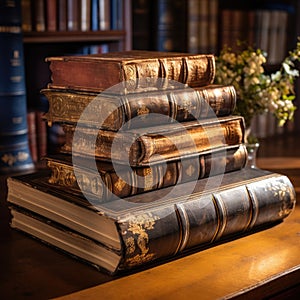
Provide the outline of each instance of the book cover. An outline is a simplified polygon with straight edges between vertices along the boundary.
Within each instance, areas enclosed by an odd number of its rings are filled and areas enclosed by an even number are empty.
[[[66,141],[61,150],[62,152],[77,155],[82,155],[118,163],[129,164],[132,166],[140,166],[158,163],[162,161],[169,161],[181,158],[193,157],[211,150],[224,149],[224,147],[244,143],[245,132],[244,121],[243,117],[237,116],[230,116],[226,117],[214,118],[201,121],[194,121],[179,123],[172,123],[143,128],[135,128],[128,130],[120,130],[116,132],[98,129],[93,127],[86,127],[81,123],[78,127],[74,124],[61,124],[66,135]]]
[[[232,114],[236,104],[236,92],[233,86],[208,85],[208,86],[191,89],[192,88],[180,88],[169,90],[136,93],[132,93],[125,95],[119,95],[107,93],[98,93],[50,89],[42,89],[41,93],[45,95],[49,103],[49,107],[45,117],[50,126],[54,122],[77,123],[79,120],[91,126],[98,126],[105,129],[116,131],[123,127],[130,128],[134,126],[142,127],[154,125],[155,121],[168,123],[175,122],[184,122],[217,116],[217,117],[226,116]],[[170,118],[160,118],[159,114]],[[92,113],[87,113],[88,109]]]
[[[81,243],[82,238],[86,238],[102,245],[111,254],[106,256],[92,247],[88,247],[90,255],[90,262],[94,264],[93,255],[101,255],[96,264],[112,273],[141,266],[162,259],[169,258],[201,245],[207,245],[211,246],[216,242],[232,235],[249,232],[254,229],[278,222],[289,216],[295,206],[296,200],[294,188],[287,176],[258,169],[243,169],[238,171],[210,178],[180,185],[180,188],[166,188],[127,198],[100,204],[57,188],[42,182],[43,178],[40,173],[8,178],[8,202],[15,207],[26,209],[51,221],[43,224],[35,223],[30,227],[31,217],[24,220],[13,212],[12,227],[25,231],[35,236],[39,233],[43,232],[41,239],[72,254],[79,255],[61,243],[66,239],[60,239],[61,235],[51,234],[52,227],[51,222],[55,222],[72,230],[83,236],[79,239],[69,235],[68,240],[75,244],[78,251],[83,251],[85,245]],[[119,253],[116,258],[115,253]]]
[[[195,54],[167,52],[132,50],[131,51],[115,52],[91,55],[65,56],[50,57],[46,58],[51,72],[51,81],[47,86],[51,88],[81,90],[100,92],[120,83],[124,86],[124,90],[128,92],[146,90],[149,84],[145,78],[152,78],[154,84],[149,88],[162,88],[168,84],[168,80],[172,80],[180,83],[186,84],[192,87],[209,85],[213,83],[215,72],[215,63],[214,56],[210,54]]]

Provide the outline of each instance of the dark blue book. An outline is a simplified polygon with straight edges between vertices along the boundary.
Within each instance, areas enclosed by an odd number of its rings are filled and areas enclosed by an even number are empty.
[[[27,107],[24,59],[23,43],[21,25],[21,0],[11,1],[0,0],[0,69],[0,104],[1,108],[0,113],[0,173],[8,173],[16,171],[20,171],[24,169],[33,168],[33,165],[29,149],[27,117]]]
[[[91,0],[91,29],[92,31],[96,31],[99,30],[99,14],[98,16],[99,9],[99,5],[98,0]]]
[[[111,0],[111,10],[110,8],[111,14],[111,19],[110,17],[111,23],[111,29],[114,30],[123,30],[123,1],[121,0]]]

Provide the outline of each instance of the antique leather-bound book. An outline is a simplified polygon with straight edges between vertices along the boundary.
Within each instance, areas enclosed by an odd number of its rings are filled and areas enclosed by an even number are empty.
[[[101,269],[113,273],[142,266],[174,257],[179,254],[185,254],[192,249],[211,246],[218,241],[231,237],[238,238],[239,234],[250,233],[254,230],[267,228],[266,226],[283,220],[293,211],[296,202],[295,191],[287,176],[258,169],[243,169],[242,170],[215,176],[195,182],[184,183],[177,186],[149,192],[144,194],[102,203],[78,196],[65,189],[59,189],[48,183],[47,176],[43,177],[40,172],[8,179],[8,199],[12,214],[11,226],[27,233],[58,249],[84,260]]]
[[[76,123],[78,120],[92,126],[99,126],[104,129],[116,131],[123,126],[127,128],[134,126],[142,127],[153,125],[157,119],[160,122],[183,122],[215,116],[223,116],[230,115],[234,110],[236,103],[236,92],[233,86],[210,85],[205,87],[185,88],[180,88],[173,90],[144,92],[122,95],[77,91],[71,90],[44,89],[40,92],[47,97],[49,104],[48,112],[44,115],[50,126],[54,122]],[[164,115],[170,118],[162,120],[159,116],[155,117],[154,114]],[[90,113],[82,113],[89,108]],[[134,122],[130,121],[134,118]]]
[[[78,157],[77,160],[80,160],[79,165],[74,166],[72,162],[72,156],[60,154],[46,157],[47,166],[51,171],[51,175],[49,178],[49,183],[61,186],[70,189],[75,193],[79,193],[81,188],[92,197],[105,201],[109,201],[116,197],[126,197],[146,192],[157,189],[167,188],[166,187],[223,173],[239,170],[245,166],[247,159],[247,150],[244,144],[226,147],[224,150],[207,153],[190,158],[183,161],[179,160],[172,161],[165,164],[160,163],[149,166],[128,168],[119,165],[116,171],[113,164],[109,162],[96,161],[97,168],[95,173],[93,169],[93,162],[90,158]]]
[[[146,78],[152,78],[150,89],[156,88],[160,89],[168,86],[169,80],[188,85],[192,87],[209,85],[213,83],[215,74],[215,62],[213,54],[196,54],[169,52],[130,50],[132,51],[112,52],[101,54],[70,56],[64,56],[50,57],[46,58],[51,72],[51,81],[48,85],[49,88],[83,90],[88,91],[101,92],[117,84],[122,83],[124,87],[124,92],[137,91],[141,91],[149,88]]]
[[[144,128],[137,128],[115,132],[106,130],[99,130],[93,127],[77,126],[74,124],[62,124],[65,134],[66,142],[60,150],[65,153],[95,157],[98,159],[129,164],[132,166],[138,166],[147,165],[160,162],[161,160],[168,161],[181,158],[192,157],[199,154],[213,150],[221,149],[227,146],[237,145],[243,143],[245,134],[244,121],[243,117],[237,116],[229,116],[217,118],[207,119],[200,122],[194,121],[179,123],[173,123],[160,125]]]

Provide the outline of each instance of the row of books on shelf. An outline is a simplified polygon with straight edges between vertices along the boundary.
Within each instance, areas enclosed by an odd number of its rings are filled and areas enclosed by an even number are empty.
[[[275,9],[261,9],[253,10],[231,9],[224,9],[221,13],[221,22],[220,33],[221,45],[226,45],[234,49],[238,48],[237,41],[244,42],[244,41],[253,46],[261,49],[268,53],[267,61],[271,64],[278,64],[282,62],[287,53],[287,41],[289,26],[288,22],[290,13],[289,10],[273,8]]]
[[[48,124],[60,124],[67,136],[59,154],[45,156],[48,168],[31,174],[8,178],[8,200],[12,215],[11,226],[90,264],[110,274],[150,266],[154,263],[188,254],[190,250],[202,249],[230,237],[235,237],[281,221],[293,211],[295,204],[295,192],[289,179],[284,175],[246,167],[247,158],[244,121],[242,117],[232,115],[236,100],[235,88],[231,86],[217,86],[213,84],[215,69],[214,56],[210,55],[140,51],[130,51],[93,56],[51,57],[48,60],[53,77],[47,87],[41,91],[49,101],[49,109],[44,117]],[[81,72],[81,77],[70,76]]]
[[[88,31],[111,30],[123,30],[123,1],[119,0],[34,0],[22,0],[22,28],[24,32],[29,32],[34,31],[41,32],[48,31],[52,32],[61,31]]]
[[[294,9],[292,5],[257,3],[252,4],[243,4],[237,3],[233,6],[226,7],[226,3],[222,3],[218,0],[208,0],[174,1],[170,0],[153,1],[134,1],[133,6],[133,45],[135,49],[155,49],[161,51],[184,51],[186,48],[189,53],[218,53],[219,50],[226,45],[236,50],[238,41],[246,43],[251,46],[260,48],[268,53],[268,63],[273,64],[281,63],[287,52],[287,39],[289,30],[291,25],[290,18],[294,14]]]

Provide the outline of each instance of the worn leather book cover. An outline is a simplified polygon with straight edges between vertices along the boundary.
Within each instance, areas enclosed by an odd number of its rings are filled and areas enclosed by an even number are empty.
[[[196,54],[169,52],[130,50],[132,51],[115,52],[111,52],[103,54],[99,54],[72,56],[64,56],[50,57],[46,58],[51,72],[51,81],[48,85],[49,88],[83,90],[88,91],[101,92],[117,84],[122,83],[124,88],[124,92],[141,91],[149,88],[147,81],[141,79],[152,78],[151,89],[155,88],[159,89],[170,86],[168,81],[171,80],[179,83],[186,84],[192,87],[203,86],[213,83],[215,74],[215,60],[213,54]]]
[[[140,166],[167,161],[194,156],[212,150],[223,149],[227,146],[237,145],[244,142],[245,130],[243,117],[237,116],[222,117],[204,120],[200,122],[194,121],[179,123],[174,123],[160,125],[144,128],[137,128],[115,132],[91,127],[77,126],[73,124],[61,124],[65,133],[66,141],[60,152],[95,157],[98,159],[128,164],[132,166]]]
[[[242,170],[215,176],[195,182],[184,183],[178,188],[171,187],[100,204],[97,202],[72,193],[66,189],[58,189],[47,182],[47,176],[43,177],[40,172],[8,179],[8,201],[12,208],[12,227],[26,232],[55,247],[80,258],[103,270],[113,273],[143,266],[158,261],[173,257],[200,246],[210,246],[224,238],[247,232],[281,221],[293,211],[296,201],[295,191],[287,176],[258,169],[243,169]],[[36,219],[36,214],[45,220]]]
[[[40,92],[47,97],[49,104],[49,108],[44,117],[50,125],[55,122],[75,123],[79,121],[89,125],[100,127],[104,129],[118,131],[123,125],[125,128],[150,126],[157,122],[183,122],[218,116],[226,116],[232,114],[236,104],[236,92],[233,86],[210,85],[205,87],[185,88],[180,88],[172,90],[135,93],[120,95],[105,93],[97,94],[99,93],[77,91],[50,89],[44,89]],[[169,118],[161,118],[160,114]],[[86,113],[88,109],[91,113]]]
[[[158,163],[150,166],[127,168],[123,166],[118,166],[117,170],[111,162],[96,161],[97,167],[97,172],[91,171],[94,162],[89,158],[78,157],[81,163],[75,167],[72,163],[72,156],[60,154],[43,158],[47,161],[47,166],[51,171],[51,175],[49,179],[49,183],[64,187],[78,193],[82,189],[92,197],[105,201],[109,201],[117,197],[126,197],[182,183],[200,179],[226,172],[230,172],[238,170],[245,166],[247,159],[247,152],[245,144],[234,146],[229,146],[225,150],[199,155],[193,158],[189,158],[183,161],[179,160],[172,161],[165,164]]]

